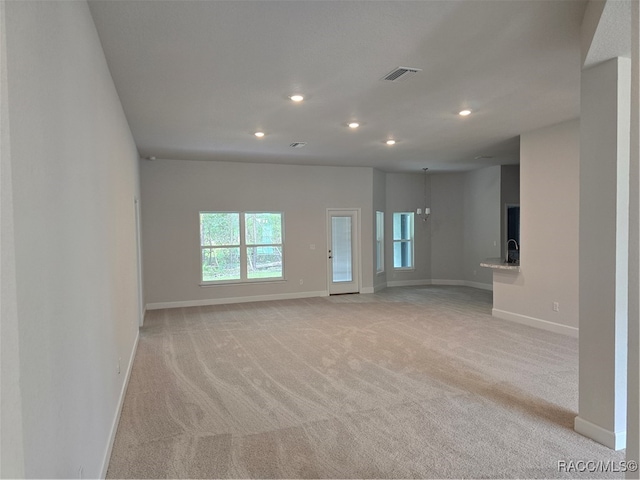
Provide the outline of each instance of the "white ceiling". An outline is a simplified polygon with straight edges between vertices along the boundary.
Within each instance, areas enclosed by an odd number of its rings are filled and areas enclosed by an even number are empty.
[[[115,84],[141,156],[158,158],[328,165],[372,166],[387,171],[451,171],[518,162],[518,134],[579,116],[580,26],[586,3],[578,0],[347,1],[291,0],[168,1],[92,0],[90,6]],[[397,66],[421,68],[422,72],[403,82],[386,82],[379,80]],[[298,105],[287,98],[294,93],[304,93],[306,100]],[[457,112],[468,106],[474,113],[462,119]],[[345,124],[358,120],[362,127],[352,131]],[[305,148],[290,148],[291,142],[308,142]],[[383,142],[391,137],[399,142],[391,148]],[[261,140],[252,134],[259,129],[267,133]]]

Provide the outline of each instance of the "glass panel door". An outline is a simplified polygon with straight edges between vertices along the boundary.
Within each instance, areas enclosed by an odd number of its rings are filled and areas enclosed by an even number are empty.
[[[332,268],[333,282],[351,282],[353,279],[352,256],[352,250],[351,233],[352,227],[351,216],[332,216],[331,220],[332,222]]]
[[[359,293],[359,247],[358,234],[359,230],[358,217],[358,211],[351,209],[329,209],[327,215],[328,241],[329,245],[328,254],[328,281],[330,294]]]

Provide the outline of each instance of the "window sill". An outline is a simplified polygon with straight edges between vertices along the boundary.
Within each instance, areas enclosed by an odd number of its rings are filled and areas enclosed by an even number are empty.
[[[254,285],[267,284],[287,283],[286,279],[278,278],[279,279],[267,280],[249,280],[241,281],[241,280],[213,282],[200,282],[198,286],[202,287],[232,286]]]

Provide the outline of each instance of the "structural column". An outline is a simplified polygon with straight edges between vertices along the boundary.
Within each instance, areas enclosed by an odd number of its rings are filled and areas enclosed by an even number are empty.
[[[13,210],[13,192],[11,170],[11,157],[9,124],[6,27],[6,5],[4,0],[0,0],[0,248],[0,427],[0,478],[24,478],[24,464],[21,393],[20,384],[19,328],[17,310],[17,301]]]
[[[628,399],[627,440],[626,461],[640,462],[640,440],[639,436],[640,422],[640,355],[639,351],[640,339],[640,161],[640,19],[640,3],[635,1],[632,5],[631,26],[632,35],[631,54],[632,73],[631,90],[630,186],[630,206],[629,225],[630,229],[629,244],[629,288],[628,343]],[[639,478],[639,472],[627,472],[627,479]]]
[[[579,290],[580,298],[579,343],[579,414],[574,421],[576,431],[616,450],[626,447],[628,271],[629,234],[629,133],[631,60],[627,58],[614,58],[581,71],[580,177]]]

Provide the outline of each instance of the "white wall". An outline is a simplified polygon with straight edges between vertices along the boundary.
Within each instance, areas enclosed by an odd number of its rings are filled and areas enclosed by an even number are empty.
[[[8,112],[3,105],[3,186],[7,167],[11,168],[13,232],[6,228],[5,208],[6,192],[2,191],[2,231],[11,233],[15,244],[15,274],[8,279],[3,269],[3,304],[8,283],[15,287],[16,298],[13,324],[17,325],[19,356],[10,359],[11,365],[1,365],[19,374],[23,465],[2,466],[2,473],[23,471],[26,477],[76,477],[94,478],[103,475],[128,366],[137,337],[136,262],[133,201],[138,191],[137,153],[86,2],[6,2]],[[3,430],[2,447],[4,464],[7,443],[21,438],[5,439]],[[118,358],[122,358],[122,374],[117,373]],[[10,151],[5,150],[4,140],[10,136]]]
[[[580,150],[579,121],[573,120],[521,135],[520,160],[521,181],[520,188],[521,222],[521,274],[494,272],[494,315],[508,319],[570,334],[577,335],[578,321],[578,276],[579,158]],[[553,302],[559,302],[559,312],[553,312]]]
[[[373,168],[324,167],[168,160],[141,160],[142,216],[142,233],[144,252],[145,301],[151,308],[188,303],[205,303],[232,299],[269,298],[321,295],[327,292],[327,251],[326,208],[361,208],[362,289],[373,292],[374,262],[373,238]],[[257,210],[284,212],[285,232],[285,281],[248,284],[200,286],[199,211],[248,211]]]
[[[500,256],[501,214],[501,166],[494,166],[475,170],[465,173],[464,202],[464,252],[463,279],[471,285],[491,289],[493,280],[491,269],[479,267],[480,263],[485,259]]]

